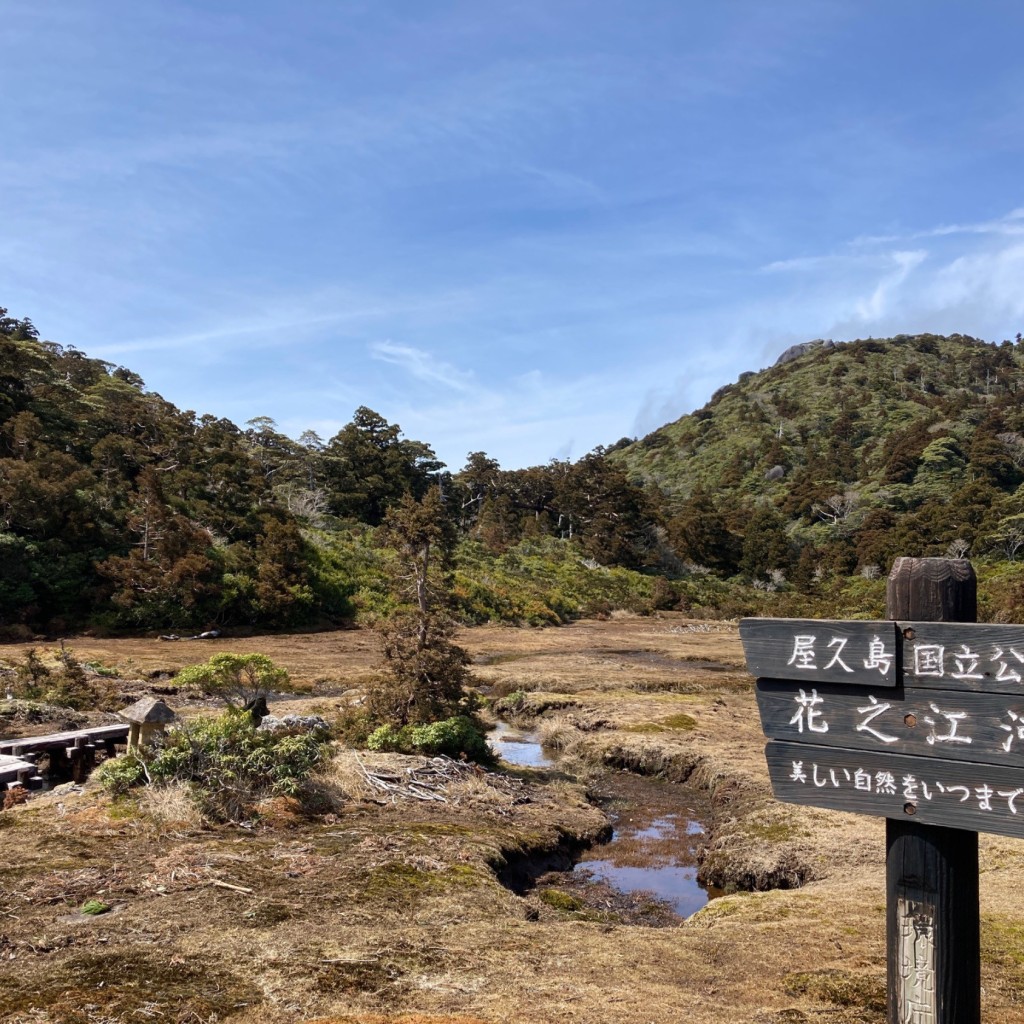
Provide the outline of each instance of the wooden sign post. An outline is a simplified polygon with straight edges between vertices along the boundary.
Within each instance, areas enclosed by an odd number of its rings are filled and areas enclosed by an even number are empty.
[[[758,676],[757,697],[767,743],[766,757],[775,795],[779,800],[887,817],[887,935],[889,1024],[980,1024],[980,967],[977,834],[980,830],[1024,838],[1024,626],[976,625],[976,580],[970,563],[960,559],[897,559],[887,585],[887,622],[838,622],[823,620],[745,619],[740,626],[749,671]]]

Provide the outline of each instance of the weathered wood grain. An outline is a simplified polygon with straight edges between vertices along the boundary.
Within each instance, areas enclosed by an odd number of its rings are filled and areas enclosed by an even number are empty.
[[[903,639],[903,679],[908,686],[938,689],[965,690],[1024,695],[1024,626],[967,623],[900,621],[898,625]]]
[[[773,741],[766,746],[766,757],[775,797],[782,801],[888,818],[909,819],[922,823],[1024,838],[1024,770],[940,759]]]
[[[34,751],[42,751],[98,741],[101,742],[121,740],[127,738],[130,726],[126,723],[103,726],[98,726],[82,729],[43,735],[11,738],[0,741],[0,753],[17,755]]]
[[[767,738],[851,749],[891,752],[912,755],[1024,768],[1024,695],[1017,697],[966,691],[948,692],[914,688],[870,689],[835,686],[801,687],[792,681],[758,680],[756,689],[763,730]]]
[[[893,621],[857,621],[748,618],[740,621],[740,633],[749,672],[755,676],[782,679],[795,679],[813,685],[820,683],[843,683],[856,686],[893,687],[899,683],[902,637]]]
[[[886,892],[887,998],[889,1024],[980,1024],[981,1015],[978,827],[960,821],[924,823],[925,817],[910,803],[904,806],[905,817],[890,816],[886,821]],[[891,619],[951,623],[975,623],[977,616],[977,579],[972,565],[964,559],[897,558],[887,581],[886,615]],[[993,805],[985,799],[991,787],[985,782],[972,793],[978,800],[978,813],[987,814]],[[1006,796],[1009,811],[1015,810],[1014,796]],[[1016,789],[996,790],[1000,799]],[[908,629],[904,642],[917,641]],[[907,813],[913,809],[920,815],[916,822]],[[1019,773],[1019,769],[1000,769],[1001,773]]]
[[[886,614],[893,619],[919,620],[931,622],[975,622],[977,618],[977,581],[973,565],[966,559],[900,557],[896,559],[887,579]]]

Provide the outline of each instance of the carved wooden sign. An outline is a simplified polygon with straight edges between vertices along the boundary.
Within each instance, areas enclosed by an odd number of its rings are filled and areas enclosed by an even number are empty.
[[[910,816],[923,823],[1024,837],[1024,627],[932,622],[837,622],[825,620],[747,619],[739,624],[749,671],[758,676],[757,699],[767,743],[766,757],[775,797],[783,801],[892,818]]]

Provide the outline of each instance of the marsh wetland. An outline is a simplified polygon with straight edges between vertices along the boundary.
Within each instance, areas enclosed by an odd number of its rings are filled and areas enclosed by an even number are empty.
[[[760,725],[735,626],[668,615],[581,622],[555,629],[472,628],[462,632],[504,761],[496,772],[458,770],[440,790],[445,800],[384,799],[365,783],[368,771],[418,771],[424,759],[335,748],[316,814],[285,798],[270,802],[255,826],[212,825],[134,796],[113,800],[93,785],[57,788],[0,814],[0,1020],[7,1024],[103,1024],[132,1021],[411,1024],[651,1024],[723,1022],[881,1024],[884,1018],[884,828],[881,822],[774,803],[768,786]],[[275,697],[271,710],[340,715],[370,679],[377,653],[371,633],[356,631],[165,644],[147,640],[74,640],[77,656],[118,667],[138,687],[173,689],[173,671],[216,650],[262,651],[287,667],[308,693]],[[1012,1024],[1024,1013],[1024,843],[981,836],[983,1010],[987,1024]],[[180,695],[165,695],[180,713],[203,713]],[[102,902],[107,913],[82,913],[90,900]],[[8,645],[0,658],[18,659],[24,650]]]

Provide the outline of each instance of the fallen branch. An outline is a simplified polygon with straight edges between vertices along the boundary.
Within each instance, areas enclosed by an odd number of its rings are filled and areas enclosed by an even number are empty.
[[[254,890],[249,888],[226,882],[216,879],[209,879],[208,884],[249,895],[254,895]]]

